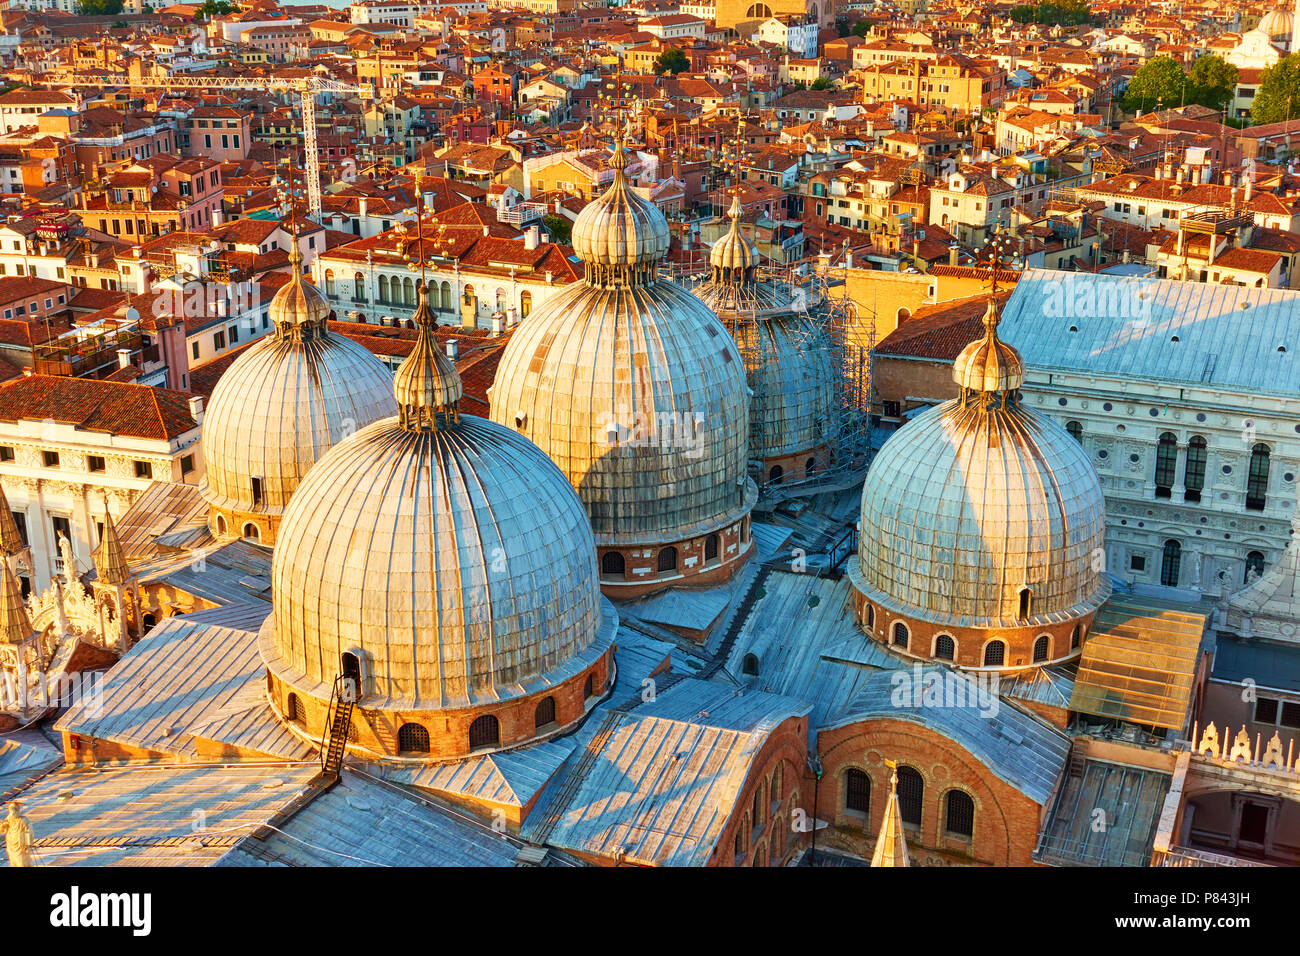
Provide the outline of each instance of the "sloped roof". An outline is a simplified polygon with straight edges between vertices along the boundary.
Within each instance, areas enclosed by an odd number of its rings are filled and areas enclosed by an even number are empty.
[[[47,420],[75,425],[84,430],[145,439],[171,440],[197,427],[190,413],[187,393],[135,384],[60,376],[30,375],[0,384],[0,421]]]

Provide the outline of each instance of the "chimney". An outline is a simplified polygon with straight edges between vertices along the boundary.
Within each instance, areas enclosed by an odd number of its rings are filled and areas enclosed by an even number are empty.
[[[491,333],[494,335],[499,335],[503,332],[505,324],[505,316],[501,313],[494,313],[491,318]]]
[[[455,362],[458,358],[458,340],[455,338],[447,338],[445,345],[445,351],[448,358]],[[494,327],[499,320],[498,316],[494,314],[493,319]]]
[[[361,197],[358,202],[358,217],[361,219],[365,219],[368,211],[368,199],[365,197]]]
[[[1233,176],[1231,171],[1224,171],[1224,185],[1227,187],[1232,187],[1233,183]]]
[[[1245,178],[1245,188],[1244,201],[1248,203],[1252,200],[1253,190],[1253,176],[1247,175],[1242,178]]]
[[[204,417],[204,410],[205,400],[203,396],[199,395],[195,395],[188,398],[189,409],[191,416],[197,424],[202,424]]]
[[[959,250],[958,244],[954,242],[950,244],[949,249],[948,264],[951,266],[957,266]]]
[[[119,366],[119,368],[124,369],[131,366],[131,353],[130,349],[124,348],[116,350]]]
[[[524,239],[524,246],[526,250],[537,250],[539,242],[539,231],[538,226],[534,225],[528,227],[525,232]]]
[[[1179,166],[1176,176],[1176,181],[1177,185],[1181,186],[1184,182],[1185,170],[1185,166]]]

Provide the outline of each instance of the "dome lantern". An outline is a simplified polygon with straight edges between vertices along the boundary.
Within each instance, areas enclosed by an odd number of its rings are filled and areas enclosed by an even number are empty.
[[[731,222],[728,232],[715,243],[710,253],[710,263],[713,282],[717,283],[745,285],[754,283],[758,263],[758,250],[748,239],[739,225],[742,209],[738,194],[734,194],[728,214]]]
[[[1017,402],[1024,379],[1023,362],[1017,350],[999,340],[996,330],[1001,316],[996,298],[990,297],[983,319],[985,333],[982,338],[968,345],[954,361],[953,379],[961,388],[960,400],[964,406],[977,404],[981,407],[1000,407]]]

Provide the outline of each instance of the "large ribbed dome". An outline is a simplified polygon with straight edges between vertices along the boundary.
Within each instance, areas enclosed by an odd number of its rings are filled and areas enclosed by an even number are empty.
[[[1280,40],[1290,40],[1293,26],[1293,14],[1285,8],[1280,8],[1271,11],[1262,18],[1256,29],[1271,39]]]
[[[858,562],[849,572],[856,589],[873,603],[899,616],[955,627],[1032,626],[1078,618],[1093,612],[1109,592],[1095,556],[1103,554],[1104,502],[1097,476],[1081,445],[1058,424],[1022,405],[1018,394],[1020,359],[1015,350],[996,340],[996,311],[992,312],[985,337],[968,348],[953,374],[962,386],[962,396],[921,414],[887,441],[871,466],[862,493]]]
[[[270,307],[276,330],[250,346],[220,378],[205,412],[203,438],[206,473],[202,494],[217,514],[279,516],[308,470],[335,443],[373,421],[396,413],[391,373],[379,359],[362,346],[327,329],[328,307],[316,288],[303,280],[295,262],[293,279],[275,295]]]
[[[739,520],[751,508],[758,491],[747,477],[748,388],[739,351],[717,316],[688,290],[654,273],[666,244],[666,221],[650,203],[635,213],[623,179],[620,145],[615,155],[616,181],[600,207],[623,204],[624,212],[606,219],[579,218],[594,230],[599,222],[622,238],[590,235],[577,247],[587,260],[585,278],[546,302],[517,327],[503,353],[490,394],[492,419],[518,431],[541,447],[563,470],[586,506],[599,546],[608,547],[674,542],[710,533]]]
[[[423,320],[420,339],[404,365],[423,369],[404,380],[428,379],[421,389],[402,388],[401,415],[374,423],[338,444],[311,470],[286,512],[272,564],[274,620],[262,629],[262,654],[273,675],[301,692],[327,698],[342,655],[352,653],[366,663],[359,707],[414,712],[463,708],[504,701],[553,687],[589,667],[609,649],[617,619],[599,592],[594,543],[585,512],[564,475],[538,448],[506,427],[456,411],[460,382],[451,363],[430,361],[435,346]],[[417,320],[428,314],[422,286]]]

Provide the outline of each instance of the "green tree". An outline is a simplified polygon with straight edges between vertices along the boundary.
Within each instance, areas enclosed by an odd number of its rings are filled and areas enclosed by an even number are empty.
[[[1085,24],[1092,22],[1093,18],[1085,0],[1044,0],[1044,2],[1018,5],[1012,8],[1008,15],[1012,21],[1024,24],[1031,23],[1052,26],[1058,25],[1065,26]]]
[[[559,244],[565,245],[570,244],[572,224],[564,217],[552,214],[544,217],[542,221],[553,241]]]
[[[674,75],[689,69],[691,63],[682,49],[671,47],[666,49],[656,57],[653,70],[656,75],[662,75],[668,71]]]
[[[1179,107],[1186,99],[1188,81],[1182,68],[1175,60],[1167,56],[1152,59],[1134,74],[1123,100],[1124,111],[1144,113],[1160,108]]]
[[[853,35],[860,37],[865,37],[868,35],[870,27],[866,20],[857,20],[852,29]]]
[[[1264,71],[1252,108],[1252,121],[1255,126],[1297,118],[1300,114],[1300,54],[1292,53]]]
[[[102,16],[119,14],[123,8],[123,0],[82,0],[79,7],[79,12],[85,16]]]
[[[812,81],[809,88],[813,90],[825,90],[832,87],[832,81],[828,78],[824,76],[819,76]]]
[[[200,7],[196,15],[196,19],[205,21],[214,16],[220,16],[234,12],[236,8],[233,3],[222,0],[206,0]]]
[[[1210,54],[1197,59],[1188,75],[1189,90],[1187,95],[1188,101],[1197,103],[1220,111],[1233,98],[1240,73],[1237,68],[1216,55]]]

